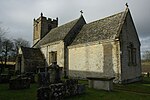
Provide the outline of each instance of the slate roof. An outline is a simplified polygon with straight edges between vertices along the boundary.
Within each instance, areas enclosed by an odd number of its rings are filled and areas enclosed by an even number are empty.
[[[37,47],[41,45],[48,44],[46,43],[51,43],[56,41],[63,40],[68,33],[70,31],[80,18],[75,20],[74,20],[63,25],[55,28],[53,29],[44,37],[35,45]]]
[[[89,23],[84,25],[82,29],[77,36],[71,45],[81,44],[84,43],[96,41],[108,39],[114,39],[117,34],[117,33],[119,29],[122,18],[122,15],[126,12],[121,12],[119,13],[105,18]]]
[[[43,60],[44,58],[43,54],[42,53],[39,48],[33,48],[25,47],[21,47],[22,52],[24,59],[28,59],[37,60]]]

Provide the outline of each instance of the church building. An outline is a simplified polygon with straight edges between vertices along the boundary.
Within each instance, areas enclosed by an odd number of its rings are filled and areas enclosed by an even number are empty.
[[[128,7],[123,11],[118,13],[96,21],[88,23],[85,20],[82,14],[79,18],[65,24],[58,26],[58,18],[55,19],[47,18],[41,13],[41,15],[38,19],[34,19],[33,42],[33,47],[30,49],[36,50],[34,49],[39,49],[43,55],[40,54],[41,58],[45,59],[45,66],[49,66],[52,62],[57,61],[57,64],[61,67],[63,67],[63,75],[76,78],[99,77],[115,77],[114,82],[119,83],[128,83],[141,80],[141,65],[140,46],[141,46],[137,32],[129,9]],[[27,67],[32,67],[31,65]]]

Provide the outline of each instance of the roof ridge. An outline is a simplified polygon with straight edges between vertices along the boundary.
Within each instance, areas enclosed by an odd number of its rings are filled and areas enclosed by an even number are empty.
[[[84,25],[82,29],[77,36],[71,45],[75,45],[80,43],[80,44],[84,43],[88,43],[92,41],[102,40],[109,39],[115,39],[114,36],[115,38],[117,31],[118,33],[118,27],[120,27],[121,18],[125,11],[123,11],[118,13],[117,13],[107,17],[91,22]]]
[[[31,56],[32,61],[34,59],[38,60],[41,59],[42,60],[44,56],[43,55],[40,49],[38,48],[22,47],[21,46],[22,55],[25,59],[29,59]]]
[[[76,21],[80,19],[80,18],[81,17],[77,18],[71,21],[66,22],[66,23],[61,25],[57,27],[56,28],[60,27],[65,25],[74,21]],[[55,28],[54,28],[54,29],[55,29]]]
[[[123,11],[118,13],[105,17],[104,17],[100,19],[87,23],[88,24],[89,24],[102,20],[106,20],[104,19],[110,18],[114,16],[118,15],[125,12],[126,11]]]
[[[25,49],[32,50],[41,50],[39,48],[27,47],[25,47],[21,46],[22,51],[23,50]]]

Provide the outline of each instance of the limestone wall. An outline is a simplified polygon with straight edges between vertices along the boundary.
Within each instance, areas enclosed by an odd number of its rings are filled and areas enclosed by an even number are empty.
[[[121,61],[122,65],[120,66],[122,66],[121,71],[122,75],[121,76],[122,81],[124,81],[125,82],[134,80],[140,76],[141,76],[141,61],[140,57],[141,59],[140,54],[140,44],[136,30],[131,17],[130,14],[131,13],[128,13],[124,24],[123,27],[122,31],[120,35],[121,53],[122,51],[121,56]],[[129,58],[128,49],[129,43],[133,43],[134,47],[136,50],[136,64],[134,65],[129,65]]]
[[[22,51],[20,47],[18,53],[19,54],[20,54],[21,56],[21,72],[23,73],[25,70],[25,61],[23,56],[22,56]],[[16,71],[20,71],[20,65],[19,56],[20,55],[18,55],[16,59],[16,63],[15,68]]]
[[[41,22],[41,18],[39,18],[39,19],[34,21],[33,30],[33,44],[34,44],[39,40],[40,40],[41,31],[41,27],[42,23]]]
[[[94,44],[85,44],[81,46],[75,46],[69,47],[69,75],[72,77],[84,78],[89,77],[112,77],[116,75],[117,75],[118,71],[117,67],[118,65],[118,59],[116,55],[116,47],[115,42],[102,43],[98,42]]]
[[[59,41],[57,42],[48,44],[41,46],[41,50],[45,57],[47,62],[47,65],[50,65],[49,60],[49,52],[56,51],[57,51],[57,63],[60,67],[64,67],[64,42],[63,41]]]

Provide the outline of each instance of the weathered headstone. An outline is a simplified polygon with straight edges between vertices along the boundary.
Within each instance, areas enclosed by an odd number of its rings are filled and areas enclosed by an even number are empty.
[[[39,78],[38,76],[39,82],[38,80],[39,86],[40,87],[37,92],[37,96],[38,100],[63,100],[64,97],[67,97],[79,94],[84,93],[85,89],[85,86],[80,84],[78,84],[78,80],[74,79],[70,79],[63,81],[61,81],[61,70],[62,68],[57,65],[57,62],[53,62],[52,65],[50,65],[48,72],[46,71],[42,73],[39,73]]]
[[[78,94],[83,94],[85,91],[85,85],[83,84],[78,84],[77,87],[78,88],[77,91]]]
[[[57,66],[57,62],[52,62],[52,65],[51,63],[49,71],[50,75],[50,82],[53,83],[57,83],[61,82],[60,78],[61,80],[61,74],[60,76],[61,72],[61,66],[60,68],[58,64]]]
[[[30,88],[30,78],[26,77],[23,77],[19,76],[19,77],[12,79],[10,79],[9,84],[9,88],[11,89],[15,89],[16,90],[21,89]]]
[[[35,81],[35,74],[32,72],[27,72],[26,74],[25,72],[25,77],[29,77],[30,79],[30,83],[34,83]]]
[[[50,74],[47,72],[42,72],[38,74],[38,83],[39,87],[44,87],[49,86],[50,82]]]
[[[0,83],[8,83],[10,78],[11,78],[11,75],[7,74],[0,74]]]
[[[148,73],[147,71],[147,77],[149,77],[150,75],[149,71]]]

